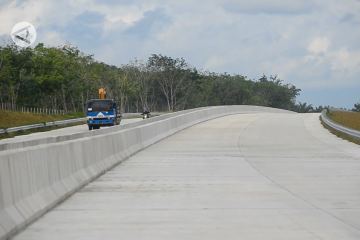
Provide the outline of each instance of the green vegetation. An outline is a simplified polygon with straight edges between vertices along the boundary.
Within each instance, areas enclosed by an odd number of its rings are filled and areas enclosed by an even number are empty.
[[[64,120],[70,119],[77,118],[85,117],[85,114],[81,113],[74,113],[70,112],[66,115],[57,115],[59,114],[51,115],[42,114],[30,113],[25,113],[13,111],[0,110],[0,129],[27,125],[43,123],[44,122],[48,122]]]
[[[154,54],[146,61],[135,59],[126,64],[119,67],[95,61],[92,55],[87,55],[67,42],[64,46],[54,47],[47,47],[40,43],[34,48],[22,49],[13,44],[0,47],[0,103],[10,103],[18,106],[55,109],[76,112],[85,112],[86,103],[89,99],[98,98],[98,88],[105,88],[107,92],[107,97],[115,99],[120,105],[123,112],[137,112],[142,110],[145,105],[153,111],[176,111],[198,107],[222,105],[238,105],[242,104],[266,106],[297,111],[296,98],[301,90],[290,84],[286,84],[275,75],[269,77],[265,75],[256,80],[237,74],[206,72],[193,68],[182,58],[174,58]]]
[[[65,115],[56,114],[52,115],[41,114],[31,113],[25,113],[13,111],[0,110],[0,129],[8,128],[27,125],[38,124],[46,122],[58,121],[76,118],[80,118],[85,117],[85,113],[77,113],[69,112]],[[78,122],[80,123],[69,124],[60,126],[56,126],[46,127],[15,132],[9,133],[0,134],[0,139],[10,138],[16,136],[25,135],[38,132],[42,132],[54,130],[66,127],[80,125],[86,122]]]
[[[360,112],[360,102],[354,104],[354,108],[351,110],[355,112]]]
[[[325,124],[321,119],[320,117],[321,124],[323,125],[324,129],[325,128],[330,131],[330,132],[338,137],[339,137],[350,142],[352,142],[356,144],[360,145],[360,141],[358,141],[340,132],[339,132]]]
[[[343,112],[337,111],[339,112],[331,112],[326,115],[331,119],[331,120],[340,124],[347,127],[360,131],[360,113],[356,112]],[[342,138],[343,139],[360,145],[360,141],[355,140],[348,136],[328,126],[321,120],[322,125],[332,133],[338,137]]]
[[[340,112],[331,112],[327,115],[331,120],[340,124],[347,127],[360,131],[360,113],[354,112],[342,112],[338,111]]]
[[[316,112],[317,111],[313,108],[312,104],[308,105],[306,104],[308,103],[302,103],[300,101],[298,105],[297,106],[296,104],[297,112],[302,113]],[[321,110],[320,111],[321,113]]]

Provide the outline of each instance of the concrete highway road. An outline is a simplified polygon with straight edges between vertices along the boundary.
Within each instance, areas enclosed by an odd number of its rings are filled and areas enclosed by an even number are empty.
[[[0,144],[9,143],[14,143],[24,141],[34,140],[46,138],[51,137],[63,136],[66,135],[78,133],[87,132],[89,131],[88,126],[87,124],[81,124],[83,125],[72,126],[44,132],[35,133],[27,135],[23,135],[17,136],[13,138],[9,138],[0,140]],[[123,125],[134,122],[142,120],[142,118],[134,118],[130,119],[122,119],[121,121],[121,125]],[[95,131],[97,130],[93,130],[91,131]]]
[[[340,139],[330,133],[321,126],[317,114],[239,114],[219,118],[196,125],[171,136],[138,153],[85,187],[13,238],[17,240],[28,239],[68,239],[167,239],[277,239],[335,239],[360,239],[360,150],[359,146]]]

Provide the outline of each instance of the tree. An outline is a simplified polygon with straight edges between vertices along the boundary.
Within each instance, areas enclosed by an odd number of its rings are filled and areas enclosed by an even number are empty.
[[[33,53],[32,48],[27,48],[23,49],[19,47],[14,44],[10,44],[5,47],[0,47],[0,84],[1,88],[0,93],[0,98],[1,102],[10,102],[14,108],[18,100],[20,90],[22,85],[30,78],[32,69],[31,60]]]
[[[116,82],[114,90],[115,89],[119,92],[120,98],[120,102],[121,110],[124,111],[125,109],[126,104],[128,101],[130,96],[135,94],[136,90],[136,84],[134,80],[130,77],[130,72],[131,70],[125,67],[124,68],[116,70],[116,74],[115,78]]]
[[[297,109],[299,113],[305,113],[312,112],[313,110],[312,104],[307,105],[307,103],[301,103],[299,100],[298,104],[299,103],[297,106]]]
[[[183,109],[192,90],[192,83],[189,79],[190,72],[190,68],[188,64],[183,58],[179,58],[173,59],[170,57],[160,55],[152,54],[148,61],[148,66],[151,71],[155,74],[155,78],[160,90],[164,95],[166,99],[168,107],[168,111],[174,111],[178,110]]]
[[[321,105],[320,105],[313,110],[315,112],[323,112],[321,111],[325,108]]]
[[[295,106],[296,98],[301,90],[290,84],[284,84],[276,75],[269,78],[264,74],[259,80],[251,80],[239,74],[204,72],[191,67],[182,57],[174,59],[166,56],[153,54],[146,62],[136,59],[119,67],[94,60],[92,55],[85,54],[68,42],[64,45],[55,47],[45,46],[41,42],[34,48],[20,48],[13,44],[0,47],[0,102],[29,107],[40,107],[58,109],[69,111],[85,111],[85,104],[89,99],[98,98],[98,88],[106,88],[107,97],[118,101],[123,111],[135,111],[146,106],[153,110],[162,110],[175,111],[192,108],[221,105],[237,105],[241,104],[258,105],[300,111],[302,104]]]
[[[200,72],[195,69],[191,73],[190,79],[193,82],[194,88],[189,97],[189,99],[186,108],[195,108],[200,107],[220,105],[220,101],[217,97],[217,91],[214,76],[217,74],[206,72]]]
[[[122,66],[122,69],[129,72],[129,77],[133,79],[134,84],[134,89],[136,89],[136,94],[140,102],[141,108],[150,107],[150,109],[154,109],[158,99],[155,93],[155,88],[156,88],[155,84],[154,79],[146,63],[141,60],[135,58],[135,59],[128,64]]]
[[[359,102],[354,104],[354,108],[351,110],[355,112],[360,112],[360,100]]]
[[[290,109],[294,108],[296,96],[298,96],[301,90],[297,88],[291,84],[287,84],[283,85],[283,80],[279,79],[276,75],[274,76],[270,76],[270,81],[264,73],[263,75],[258,81],[254,81],[252,85],[253,92],[252,96],[252,100],[251,104],[264,106],[292,110]]]

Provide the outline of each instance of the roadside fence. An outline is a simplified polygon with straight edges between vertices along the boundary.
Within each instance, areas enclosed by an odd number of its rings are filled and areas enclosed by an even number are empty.
[[[39,108],[31,107],[17,106],[16,104],[8,103],[1,103],[0,106],[0,110],[16,111],[26,113],[48,114],[60,114],[65,115],[65,111],[64,110],[45,108]]]

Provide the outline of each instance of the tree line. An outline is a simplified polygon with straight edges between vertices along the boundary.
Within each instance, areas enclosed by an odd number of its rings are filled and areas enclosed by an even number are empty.
[[[146,106],[153,111],[176,111],[199,107],[223,105],[257,105],[297,111],[301,111],[303,107],[300,102],[296,105],[296,98],[302,90],[291,84],[286,84],[276,76],[268,76],[264,74],[258,79],[249,79],[245,76],[237,74],[219,73],[204,71],[195,68],[182,58],[173,58],[159,54],[152,54],[147,60],[135,59],[124,65],[116,66],[96,61],[92,55],[86,54],[69,43],[56,47],[45,46],[41,43],[33,48],[20,48],[13,44],[0,45],[0,102],[29,107],[49,108],[75,112],[84,112],[87,101],[98,97],[98,88],[105,88],[108,98],[112,98],[120,104],[122,111],[127,112],[140,112]]]
[[[319,105],[318,107],[313,107],[313,105],[311,104],[304,103],[298,102],[298,104],[294,107],[296,107],[295,111],[301,113],[321,112],[322,112],[323,109],[326,109],[335,108],[331,106],[330,105],[326,106]],[[347,111],[360,112],[360,102],[356,103],[355,103],[353,108]],[[341,108],[339,109],[347,110],[346,108]]]

